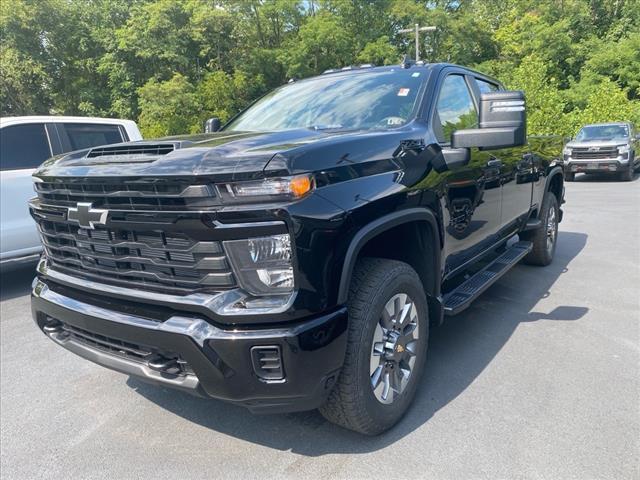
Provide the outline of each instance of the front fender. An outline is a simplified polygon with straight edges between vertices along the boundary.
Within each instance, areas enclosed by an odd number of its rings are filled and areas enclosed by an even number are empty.
[[[346,253],[339,284],[338,304],[343,304],[347,302],[350,282],[357,259],[360,252],[367,242],[383,232],[405,223],[424,221],[428,222],[433,236],[432,241],[434,245],[440,246],[440,238],[437,217],[429,208],[417,208],[410,208],[385,215],[365,225],[355,234],[350,243]],[[440,286],[441,256],[439,252],[434,252],[434,259],[436,270],[434,285],[427,287],[428,293],[438,297]]]

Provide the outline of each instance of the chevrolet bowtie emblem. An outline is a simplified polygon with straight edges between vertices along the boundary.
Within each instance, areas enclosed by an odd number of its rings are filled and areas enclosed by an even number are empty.
[[[91,203],[78,202],[76,207],[68,207],[67,220],[75,222],[84,228],[94,229],[96,225],[105,225],[110,211],[102,209],[93,209]]]

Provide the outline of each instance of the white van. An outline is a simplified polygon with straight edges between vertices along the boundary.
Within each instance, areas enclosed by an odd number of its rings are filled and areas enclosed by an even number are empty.
[[[41,247],[35,224],[29,213],[28,200],[35,195],[31,175],[36,167],[52,156],[72,151],[101,145],[140,140],[142,136],[135,122],[128,120],[82,117],[48,116],[0,117],[0,264],[29,259],[40,253]]]

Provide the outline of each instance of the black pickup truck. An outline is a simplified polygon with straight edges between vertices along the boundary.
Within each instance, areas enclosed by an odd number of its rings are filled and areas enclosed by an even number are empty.
[[[144,380],[248,407],[252,412],[283,412],[318,408],[330,421],[366,434],[378,434],[397,422],[410,405],[423,372],[430,328],[462,310],[518,261],[545,266],[553,260],[564,193],[561,137],[527,137],[524,93],[505,90],[498,81],[463,67],[447,64],[417,64],[406,61],[399,66],[347,68],[287,84],[264,96],[220,129],[218,120],[207,122],[213,133],[99,147],[51,158],[33,174],[37,196],[29,204],[45,246],[32,291],[32,313],[39,328],[53,341],[90,361]]]

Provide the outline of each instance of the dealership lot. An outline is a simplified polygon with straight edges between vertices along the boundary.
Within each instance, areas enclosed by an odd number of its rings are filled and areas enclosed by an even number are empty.
[[[31,322],[28,293],[33,266],[8,269],[2,272],[1,335],[1,478],[258,478],[288,477],[369,478],[640,478],[640,255],[640,177],[627,184],[603,175],[568,183],[556,259],[548,268],[518,265],[461,315],[447,320],[444,326],[431,333],[427,371],[412,409],[398,426],[380,437],[366,438],[327,423],[317,412],[257,417],[241,408],[151,386],[86,362],[47,340]]]

